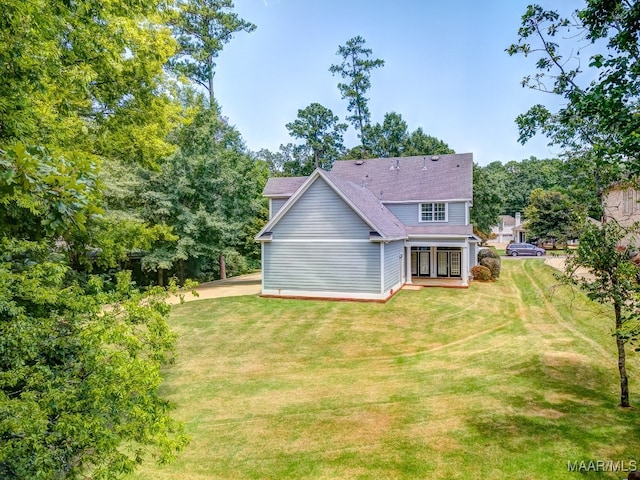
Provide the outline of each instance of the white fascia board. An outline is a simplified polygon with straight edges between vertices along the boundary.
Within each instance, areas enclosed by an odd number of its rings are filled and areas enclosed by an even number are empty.
[[[383,200],[382,203],[385,204],[405,204],[426,203],[443,203],[458,202],[462,202],[473,201],[469,198],[455,198],[453,199],[429,199],[411,200],[393,201]]]
[[[420,239],[424,238],[431,239],[466,239],[472,235],[470,234],[467,235],[463,234],[411,234],[408,239],[409,242],[415,239]]]

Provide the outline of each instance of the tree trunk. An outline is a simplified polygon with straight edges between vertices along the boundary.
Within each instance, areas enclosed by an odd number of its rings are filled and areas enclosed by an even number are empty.
[[[226,279],[226,266],[225,259],[224,255],[220,255],[219,259],[220,275],[220,279]]]
[[[319,167],[319,153],[317,149],[314,149],[314,153],[315,169],[318,169]]]
[[[214,92],[213,79],[215,74],[214,69],[213,57],[209,56],[207,59],[208,72],[209,98],[209,107],[212,108],[214,103]]]
[[[630,407],[629,395],[628,380],[626,369],[626,364],[625,341],[618,333],[622,326],[621,309],[620,304],[616,301],[614,305],[616,325],[616,341],[618,353],[618,365],[620,377],[620,407]]]
[[[184,286],[185,276],[185,274],[184,259],[179,259],[178,263],[179,267],[179,280],[180,286]]]
[[[158,274],[158,285],[162,287],[164,286],[163,269],[159,267],[157,272]]]

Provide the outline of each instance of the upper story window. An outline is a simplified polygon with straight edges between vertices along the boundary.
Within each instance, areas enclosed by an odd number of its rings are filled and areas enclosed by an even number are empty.
[[[447,222],[447,212],[446,203],[421,203],[420,206],[420,222]]]

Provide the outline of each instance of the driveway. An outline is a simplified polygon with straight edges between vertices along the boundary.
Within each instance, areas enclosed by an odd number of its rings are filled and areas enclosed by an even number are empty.
[[[223,280],[219,280],[201,284],[195,289],[200,296],[194,296],[190,291],[184,293],[184,301],[191,301],[232,296],[255,295],[259,294],[261,290],[261,272],[233,277]],[[171,304],[178,304],[180,301],[178,296],[172,296],[166,301]]]

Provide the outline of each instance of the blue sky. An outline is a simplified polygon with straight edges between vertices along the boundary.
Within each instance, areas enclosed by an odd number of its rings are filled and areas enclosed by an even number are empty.
[[[545,138],[535,138],[522,147],[517,141],[516,116],[537,103],[551,104],[558,101],[553,96],[522,88],[520,82],[523,76],[534,72],[534,60],[509,56],[504,50],[516,40],[521,17],[530,1],[515,0],[235,0],[235,12],[258,27],[252,34],[239,33],[220,54],[214,85],[216,97],[222,106],[223,114],[237,127],[251,151],[266,148],[276,151],[281,143],[296,142],[288,134],[285,124],[295,120],[298,110],[318,101],[342,119],[347,115],[346,105],[337,88],[338,79],[329,72],[329,66],[341,60],[336,54],[338,47],[357,34],[364,37],[375,58],[383,58],[387,64],[372,73],[369,105],[373,122],[381,122],[385,113],[393,111],[401,114],[412,131],[418,127],[446,142],[458,153],[473,152],[476,164],[485,165],[493,161],[521,160],[528,157],[551,158],[562,152],[556,147],[549,147]],[[351,126],[345,137],[345,145],[353,148],[358,142]],[[555,2],[543,0],[542,5],[552,6]]]

